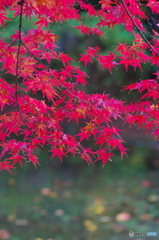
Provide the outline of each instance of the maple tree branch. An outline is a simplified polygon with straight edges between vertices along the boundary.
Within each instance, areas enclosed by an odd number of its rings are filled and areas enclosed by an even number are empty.
[[[147,39],[143,33],[139,28],[135,22],[128,9],[124,1],[125,0],[120,0],[127,14],[135,27],[139,33],[142,38],[148,45],[157,56],[159,56],[159,54],[155,49],[150,43]]]
[[[72,96],[76,99],[80,101],[80,102],[91,103],[93,102],[87,100],[83,100],[78,97],[75,95],[69,90],[59,81],[55,75],[53,75],[53,74],[50,70],[50,68],[45,65],[40,59],[33,54],[25,44],[21,41],[21,43],[26,49],[37,61],[43,65],[45,69],[49,71],[49,72],[61,86]]]
[[[18,37],[7,47],[7,48],[0,56],[1,57],[6,53],[13,44],[17,41]]]
[[[19,64],[20,50],[22,41],[21,38],[22,21],[22,17],[23,11],[24,0],[22,0],[21,3],[21,7],[19,17],[19,31],[18,42],[17,55],[16,68],[15,72],[16,70],[16,76],[15,91],[15,97],[17,105],[17,108],[21,118],[24,124],[30,133],[33,139],[35,137],[34,135],[28,126],[26,121],[25,118],[24,118],[19,105],[18,96],[18,74]]]
[[[3,29],[8,25],[14,20],[18,17],[18,15],[14,17],[8,22],[3,26],[0,28],[1,31]]]
[[[7,52],[12,45],[16,42],[18,38],[16,38],[7,48],[1,55],[1,57]],[[18,15],[13,18],[12,19],[12,20],[8,22],[3,26],[0,28],[0,30],[4,29],[7,25],[9,25],[12,21],[18,17]]]

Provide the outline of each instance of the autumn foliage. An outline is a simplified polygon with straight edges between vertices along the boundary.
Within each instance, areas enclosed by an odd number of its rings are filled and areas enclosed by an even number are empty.
[[[126,149],[120,136],[120,130],[116,126],[116,120],[122,119],[123,123],[134,124],[151,132],[157,140],[159,133],[159,108],[158,104],[159,94],[158,72],[159,60],[159,34],[152,28],[151,37],[147,38],[148,31],[143,24],[150,19],[149,12],[159,14],[159,2],[152,0],[143,1],[135,0],[100,0],[95,7],[90,1],[78,0],[0,0],[0,21],[1,29],[7,30],[7,25],[17,17],[19,22],[15,33],[10,36],[10,43],[5,42],[3,38],[0,39],[0,48],[1,70],[3,74],[0,78],[0,158],[0,169],[10,171],[18,164],[22,165],[23,161],[30,161],[36,166],[39,162],[35,152],[38,147],[51,146],[52,157],[56,156],[62,161],[63,156],[70,154],[74,156],[79,155],[89,164],[99,160],[104,165],[114,154],[114,150],[119,149],[121,156],[126,155]],[[83,69],[82,65],[87,69],[88,63],[98,62],[102,69],[108,69],[112,74],[113,68],[119,69],[124,65],[125,71],[129,71],[129,66],[141,69],[143,65],[148,63],[156,67],[153,79],[143,79],[123,87],[126,92],[137,91],[140,96],[136,103],[128,103],[113,98],[106,93],[100,94],[86,94],[80,86],[86,84],[89,77]],[[111,28],[117,25],[123,25],[126,31],[130,32],[134,39],[133,44],[120,43],[113,51],[104,56],[100,47],[87,46],[85,53],[79,55],[78,64],[73,64],[74,60],[67,53],[58,51],[58,38],[50,24],[62,23],[73,19],[78,19],[78,26],[71,26],[82,34],[90,36],[97,35],[100,39],[106,35],[104,29]],[[67,121],[75,121],[79,126],[79,133],[75,136],[70,135],[65,132],[61,125]],[[89,17],[96,18],[97,22],[94,27],[87,26],[87,22],[81,17],[82,10]],[[23,27],[26,18],[32,19],[33,28],[26,32]],[[87,148],[83,142],[93,137],[96,148]],[[61,62],[62,66],[60,69],[53,68],[51,64],[53,60]],[[4,78],[5,73],[12,79],[11,83]],[[40,90],[42,99],[37,98],[37,94]],[[12,17],[8,18],[8,12],[12,12]],[[82,120],[83,126],[79,124]]]

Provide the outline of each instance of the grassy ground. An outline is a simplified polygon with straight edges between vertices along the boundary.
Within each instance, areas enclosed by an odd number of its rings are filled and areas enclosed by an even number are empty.
[[[111,161],[104,169],[100,166],[94,167],[82,166],[78,165],[61,167],[55,170],[52,167],[42,166],[36,170],[32,167],[24,166],[24,169],[19,168],[11,174],[0,172],[0,239],[21,240],[89,240],[130,240],[129,231],[140,232],[156,232],[159,228],[159,184],[158,182],[159,172],[155,171],[148,171],[144,169],[136,169],[126,165],[122,168],[115,165],[111,166]],[[158,239],[158,237],[135,237],[131,239],[145,239],[149,240],[154,239]],[[120,162],[121,166],[124,163]]]

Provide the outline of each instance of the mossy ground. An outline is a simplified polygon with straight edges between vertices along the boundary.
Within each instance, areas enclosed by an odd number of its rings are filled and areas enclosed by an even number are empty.
[[[12,174],[1,172],[0,179],[0,239],[19,240],[126,240],[130,240],[129,231],[140,232],[156,232],[159,228],[159,184],[158,179],[159,175],[159,171],[149,171],[143,168],[132,168],[128,165],[121,167],[115,165],[112,167],[110,162],[103,169],[101,166],[91,167],[85,166],[79,167],[78,164],[73,166],[62,166],[54,169],[48,166],[42,166],[35,170],[33,167],[19,168],[14,170]],[[156,239],[158,237],[146,237],[147,240]],[[139,237],[135,239],[145,239],[145,237]],[[124,163],[120,162],[121,166]]]

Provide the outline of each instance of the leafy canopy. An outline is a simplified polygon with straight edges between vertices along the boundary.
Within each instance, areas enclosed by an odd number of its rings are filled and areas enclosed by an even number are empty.
[[[114,154],[114,150],[119,149],[121,156],[126,155],[126,149],[120,136],[120,130],[115,126],[115,122],[119,119],[126,123],[133,124],[151,131],[157,140],[159,133],[159,112],[158,103],[159,93],[158,72],[159,58],[159,34],[151,28],[151,37],[146,34],[150,34],[143,23],[152,20],[157,27],[156,19],[151,19],[152,13],[159,14],[159,2],[152,0],[145,1],[133,0],[99,0],[97,6],[92,5],[90,1],[73,0],[0,0],[0,21],[1,29],[7,31],[7,26],[18,17],[17,30],[10,37],[10,41],[5,41],[2,36],[0,43],[1,74],[0,79],[0,142],[1,154],[0,169],[10,171],[17,164],[22,165],[23,161],[31,161],[35,166],[39,163],[35,150],[40,146],[51,145],[52,158],[56,156],[62,161],[63,156],[79,154],[89,165],[98,160],[104,165]],[[143,64],[150,64],[156,67],[153,79],[140,80],[135,83],[125,86],[123,90],[136,91],[141,95],[136,103],[128,103],[112,98],[107,94],[86,94],[80,86],[87,84],[88,76],[81,66],[87,68],[88,64],[97,61],[101,67],[111,72],[115,68],[120,70],[122,65],[127,72],[130,67],[142,69]],[[53,27],[57,23],[71,23],[71,20],[78,20],[78,26],[71,25],[77,31],[87,36],[95,35],[102,39],[106,36],[103,29],[112,28],[117,25],[123,25],[128,32],[133,36],[133,44],[119,43],[113,52],[103,55],[102,50],[97,46],[87,46],[84,54],[80,54],[77,64],[67,53],[58,51],[58,37],[55,33]],[[62,124],[67,121],[75,121],[79,126],[79,133],[75,136],[65,133]],[[82,16],[81,10],[90,18],[96,18],[95,26],[90,27]],[[96,145],[95,149],[86,148],[84,142],[93,138]],[[23,25],[27,18],[32,20],[32,29],[26,31]],[[62,67],[58,69],[52,67],[52,61],[60,61]],[[36,97],[40,91],[43,98]],[[81,127],[80,121],[85,125]]]

